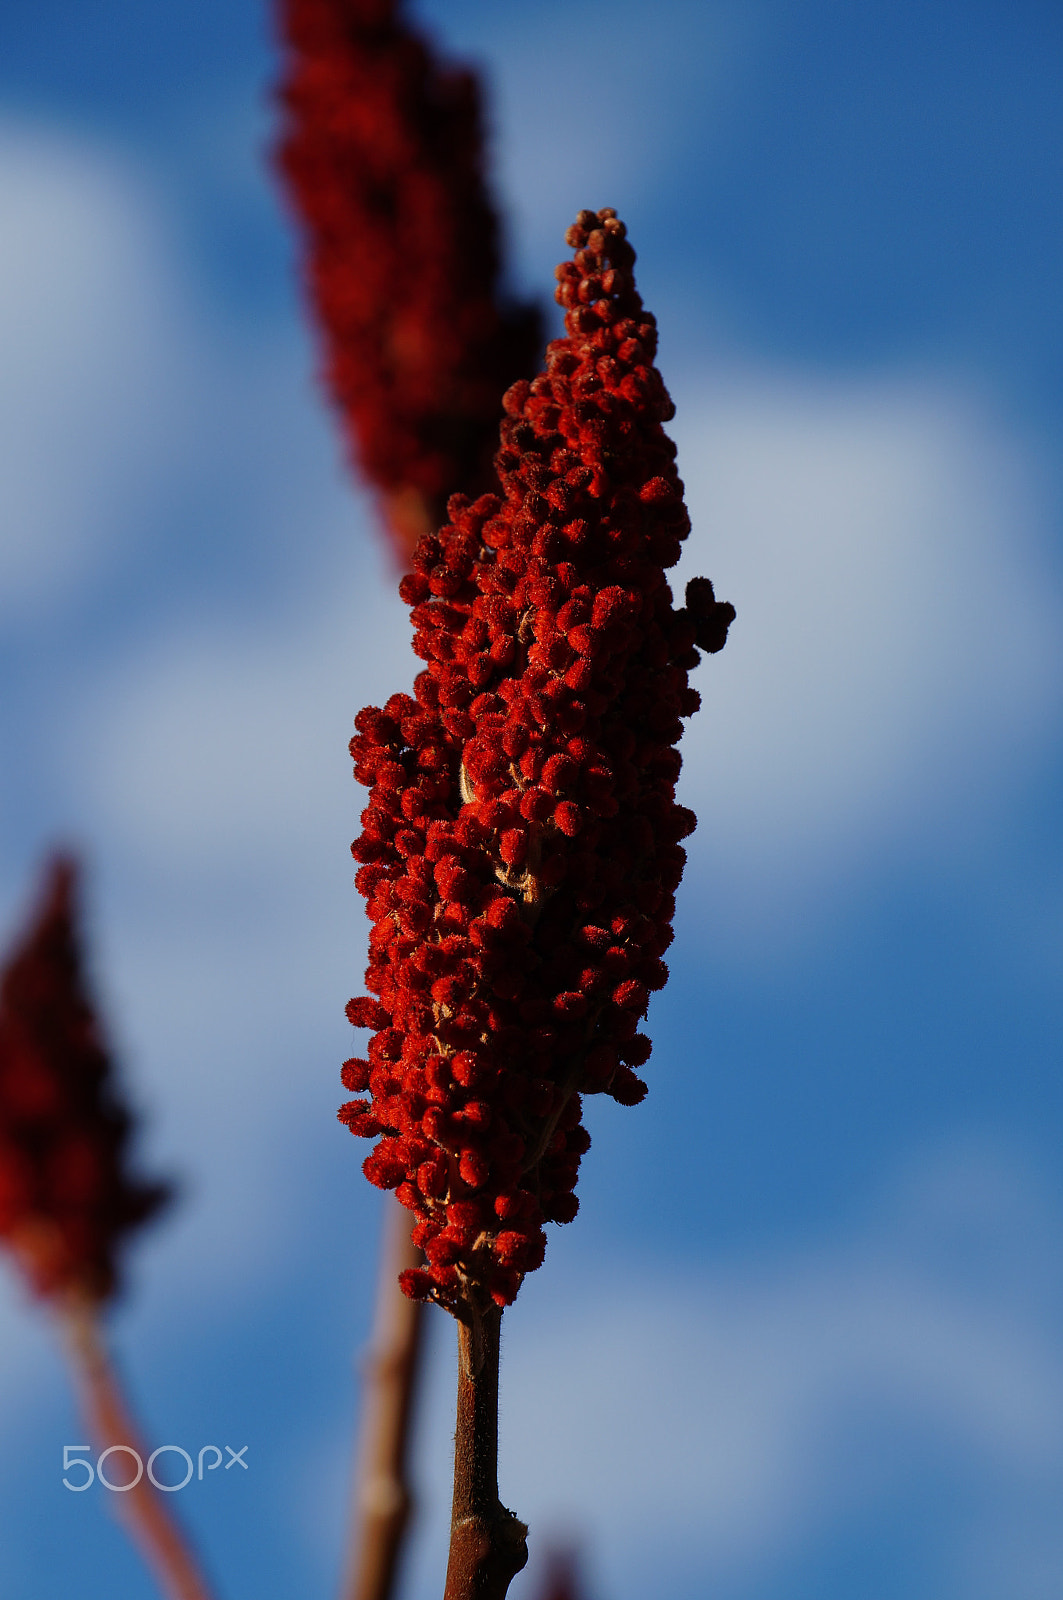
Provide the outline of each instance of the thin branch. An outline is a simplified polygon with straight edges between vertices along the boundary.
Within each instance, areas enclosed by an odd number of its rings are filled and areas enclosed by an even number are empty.
[[[450,1551],[444,1600],[503,1600],[512,1579],[527,1564],[527,1527],[499,1501],[497,1479],[498,1392],[501,1310],[493,1306],[470,1324],[458,1323],[458,1378],[454,1484]]]
[[[121,1381],[106,1346],[96,1306],[84,1300],[69,1301],[59,1314],[86,1425],[98,1450],[117,1444],[129,1446],[146,1462],[148,1458],[122,1388]],[[165,1596],[170,1600],[212,1600],[212,1591],[187,1540],[164,1497],[143,1473],[135,1486],[114,1496],[117,1512]]]
[[[414,1504],[408,1476],[409,1438],[423,1343],[424,1305],[405,1296],[396,1282],[401,1271],[421,1265],[421,1255],[409,1238],[414,1217],[398,1204],[388,1200],[372,1348],[365,1367],[363,1410],[357,1457],[358,1464],[344,1600],[392,1600],[403,1539]]]

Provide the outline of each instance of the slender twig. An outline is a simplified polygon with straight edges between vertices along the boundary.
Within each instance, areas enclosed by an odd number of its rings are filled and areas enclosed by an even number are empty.
[[[497,1479],[498,1393],[501,1311],[494,1306],[468,1324],[458,1323],[458,1377],[454,1483],[450,1550],[444,1600],[503,1600],[512,1579],[527,1564],[527,1527],[499,1502]]]
[[[409,1438],[423,1342],[424,1304],[407,1298],[398,1287],[399,1272],[421,1265],[421,1254],[411,1242],[412,1215],[390,1199],[387,1205],[373,1342],[364,1370],[364,1397],[358,1447],[355,1497],[351,1522],[351,1543],[342,1600],[389,1600],[394,1592],[402,1543],[414,1503],[408,1479]]]
[[[81,1298],[68,1303],[59,1312],[86,1425],[98,1450],[118,1444],[135,1449],[142,1462],[148,1460],[103,1335],[97,1307]],[[212,1591],[187,1540],[163,1496],[143,1473],[135,1486],[113,1496],[118,1513],[164,1595],[170,1600],[212,1600]]]

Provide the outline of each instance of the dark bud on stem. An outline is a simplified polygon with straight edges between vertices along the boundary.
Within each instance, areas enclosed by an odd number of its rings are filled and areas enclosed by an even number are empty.
[[[690,580],[685,591],[686,609],[695,627],[695,645],[708,653],[718,653],[726,642],[729,627],[736,617],[736,611],[732,603],[716,601],[712,582],[703,576]]]

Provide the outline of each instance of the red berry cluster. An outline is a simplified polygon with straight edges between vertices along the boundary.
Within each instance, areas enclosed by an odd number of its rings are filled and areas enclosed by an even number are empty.
[[[76,869],[72,862],[59,859],[51,864],[33,923],[0,975],[0,1237],[12,1248],[35,1291],[42,1295],[79,1294],[99,1301],[113,1293],[116,1281],[116,1253],[122,1236],[157,1210],[167,1197],[166,1188],[132,1181],[124,1167],[132,1118],[114,1097],[111,1068],[85,988],[75,926]]]
[[[498,224],[485,187],[479,86],[472,72],[447,68],[402,20],[400,0],[281,0],[281,22],[292,56],[281,94],[289,119],[279,159],[308,238],[310,296],[326,340],[328,384],[346,423],[355,460],[383,497],[389,525],[405,565],[418,536],[442,522],[447,497],[457,489],[477,494],[495,484],[491,469],[501,397],[508,383],[534,371],[540,348],[540,317],[532,307],[505,307],[500,294]]]
[[[686,608],[674,609],[664,570],[677,562],[689,523],[664,422],[675,413],[654,361],[657,331],[633,285],[634,254],[622,223],[610,210],[582,213],[566,237],[576,256],[557,269],[568,337],[551,342],[543,375],[508,390],[496,464],[503,496],[452,497],[445,528],[422,539],[399,591],[412,608],[416,651],[426,663],[414,691],[359,713],[352,747],[356,776],[372,790],[354,852],[372,926],[366,996],[347,1007],[352,1024],[373,1029],[367,1059],[346,1062],[343,1083],[358,1094],[339,1114],[354,1133],[382,1138],[363,1166],[367,1177],[413,1210],[428,1266],[402,1275],[408,1295],[436,1300],[461,1317],[512,1301],[524,1276],[544,1259],[543,1221],[568,1222],[576,1215],[576,1171],[591,1140],[582,1124],[582,1095],[600,1091],[633,1105],[647,1092],[636,1072],[652,1049],[639,1027],[652,991],[662,988],[677,887],[695,817],[674,801],[682,723],[700,704],[686,677],[703,650],[721,649],[734,613],[702,578],[688,585]]]

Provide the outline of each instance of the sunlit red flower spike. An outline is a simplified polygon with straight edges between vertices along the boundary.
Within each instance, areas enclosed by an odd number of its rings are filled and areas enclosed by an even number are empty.
[[[545,373],[508,390],[496,463],[503,495],[451,498],[446,527],[421,541],[400,591],[412,608],[416,651],[426,663],[414,691],[359,713],[352,747],[356,776],[372,790],[354,852],[372,926],[366,996],[350,1002],[350,1021],[373,1031],[367,1058],[346,1063],[343,1082],[358,1095],[339,1114],[354,1133],[380,1138],[363,1170],[414,1212],[428,1267],[404,1274],[406,1292],[444,1304],[462,1319],[513,1300],[524,1275],[544,1259],[543,1223],[574,1218],[577,1169],[590,1141],[582,1122],[582,1096],[599,1091],[632,1105],[647,1092],[636,1072],[652,1048],[639,1027],[652,992],[663,987],[675,900],[695,816],[674,801],[682,723],[700,704],[686,677],[704,651],[721,649],[734,613],[702,578],[688,584],[686,607],[675,609],[666,579],[689,529],[672,443],[661,428],[674,409],[655,366],[656,328],[633,285],[634,254],[614,211],[583,212],[566,237],[576,253],[557,270],[568,334],[548,345]]]
[[[306,237],[309,292],[325,344],[328,385],[342,415],[355,462],[378,492],[403,566],[419,536],[444,521],[446,499],[457,490],[475,495],[495,486],[491,468],[501,396],[512,380],[533,374],[541,350],[540,316],[529,306],[506,306],[501,293],[498,223],[484,182],[480,92],[475,74],[440,63],[424,38],[404,23],[400,0],[279,0],[281,24],[291,54],[280,94],[288,115],[279,160]]]
[[[168,1196],[165,1186],[141,1183],[129,1175],[126,1164],[132,1117],[117,1098],[111,1064],[86,987],[77,929],[77,868],[71,859],[55,859],[46,871],[39,902],[28,928],[0,973],[0,1238],[11,1248],[34,1290],[45,1297],[70,1295],[94,1302],[108,1298],[116,1287],[119,1251],[124,1236],[154,1213]]]

